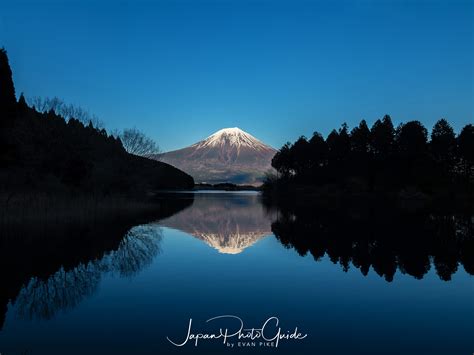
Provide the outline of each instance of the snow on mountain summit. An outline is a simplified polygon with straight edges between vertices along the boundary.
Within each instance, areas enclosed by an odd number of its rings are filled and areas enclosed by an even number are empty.
[[[216,147],[228,145],[238,147],[236,148],[245,147],[252,148],[257,150],[268,149],[269,147],[250,134],[244,131],[237,127],[231,128],[225,128],[218,131],[214,133],[204,140],[193,145],[198,148],[212,147]]]
[[[196,182],[215,183],[230,182],[238,184],[251,184],[258,185],[262,183],[266,173],[272,170],[271,161],[276,152],[274,148],[265,144],[250,134],[238,128],[223,128],[205,139],[187,147],[161,154],[157,158],[182,170],[193,176]]]

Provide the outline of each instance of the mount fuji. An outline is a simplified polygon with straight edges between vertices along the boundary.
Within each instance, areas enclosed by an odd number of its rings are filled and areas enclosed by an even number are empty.
[[[228,182],[238,184],[260,185],[266,173],[272,170],[271,161],[276,152],[274,148],[265,144],[247,132],[236,127],[221,129],[207,138],[188,147],[154,156],[159,160],[179,168],[193,177],[197,183],[211,183],[211,184]]]

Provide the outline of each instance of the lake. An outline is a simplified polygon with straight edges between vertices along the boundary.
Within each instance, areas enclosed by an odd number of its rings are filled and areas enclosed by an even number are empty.
[[[164,215],[122,225],[120,221],[61,230],[37,237],[24,236],[24,241],[3,241],[2,288],[0,299],[3,324],[0,333],[0,354],[206,354],[249,353],[296,354],[471,354],[474,350],[474,297],[472,216],[418,212],[402,213],[377,208],[321,211],[317,208],[285,209],[265,205],[257,192],[214,192],[179,193],[169,198],[180,201],[178,207]],[[64,235],[71,235],[71,241],[64,242]]]

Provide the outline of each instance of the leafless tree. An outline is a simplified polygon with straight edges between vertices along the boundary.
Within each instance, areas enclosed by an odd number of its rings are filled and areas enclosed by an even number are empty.
[[[160,153],[159,147],[154,140],[148,137],[143,133],[135,128],[130,129],[125,129],[119,136],[122,142],[123,146],[128,153],[149,158],[156,155]]]
[[[80,121],[85,125],[88,125],[90,121],[95,128],[99,129],[104,128],[104,124],[97,116],[82,108],[74,105],[65,103],[64,100],[57,97],[49,98],[33,97],[28,99],[28,104],[32,106],[39,112],[47,112],[52,110],[57,114],[63,117],[67,120],[74,118]]]

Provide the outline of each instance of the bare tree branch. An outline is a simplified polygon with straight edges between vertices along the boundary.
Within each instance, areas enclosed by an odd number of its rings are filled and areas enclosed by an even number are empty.
[[[159,147],[156,142],[137,129],[133,128],[131,129],[125,129],[119,136],[123,146],[128,153],[149,158],[156,155],[160,153]]]
[[[91,122],[95,128],[99,129],[104,128],[104,124],[97,116],[82,108],[71,104],[67,104],[61,99],[57,97],[49,98],[33,97],[28,99],[28,104],[32,106],[39,112],[45,112],[52,111],[68,120],[73,118],[78,120],[85,125],[87,125]]]

